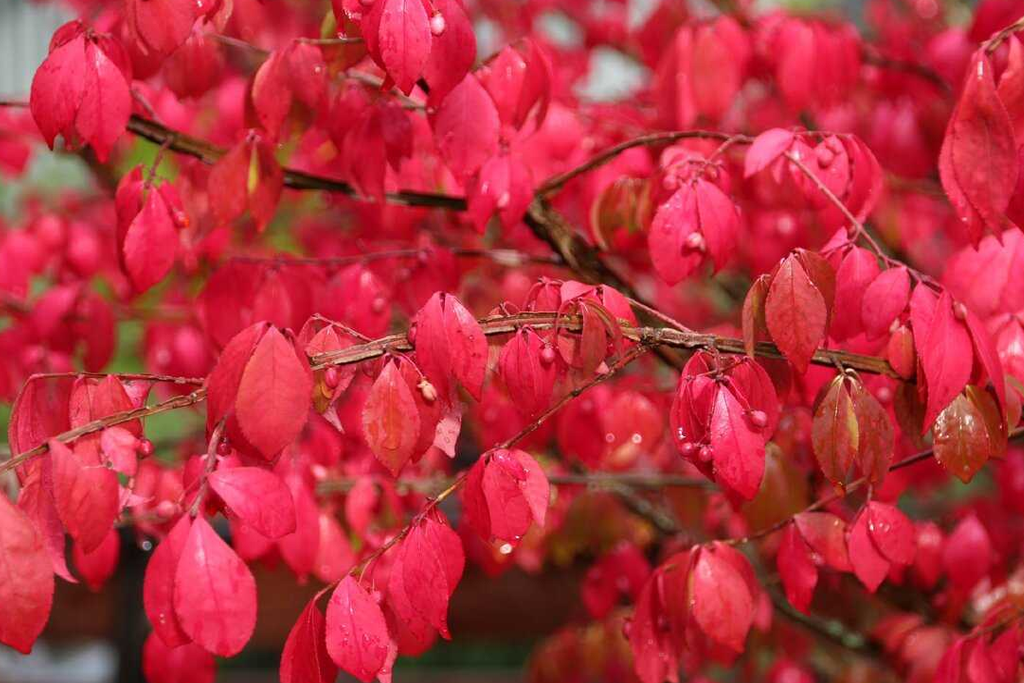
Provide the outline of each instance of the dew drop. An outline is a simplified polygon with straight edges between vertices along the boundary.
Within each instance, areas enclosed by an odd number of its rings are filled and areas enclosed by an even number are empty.
[[[514,547],[509,543],[506,542],[499,547],[499,552],[503,555],[507,555],[511,553]]]
[[[614,434],[609,432],[605,434],[604,439],[609,444],[614,442],[615,438]]]
[[[638,433],[633,433],[630,438],[630,441],[634,444],[639,445],[643,440],[642,435]]]

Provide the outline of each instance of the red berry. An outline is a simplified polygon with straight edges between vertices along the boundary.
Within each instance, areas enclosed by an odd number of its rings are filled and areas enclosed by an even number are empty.
[[[430,19],[430,29],[433,36],[438,36],[442,35],[446,27],[446,23],[443,15],[439,12],[435,12]]]
[[[749,418],[752,424],[757,428],[762,429],[767,426],[768,422],[767,416],[765,412],[760,410],[754,410],[749,412]]]
[[[139,441],[138,448],[138,452],[141,458],[145,458],[151,456],[154,450],[153,443],[148,439],[144,438]]]
[[[340,379],[339,372],[336,367],[331,366],[326,369],[324,375],[324,381],[327,387],[332,389],[338,386]]]
[[[692,460],[698,449],[697,445],[691,442],[684,442],[680,444],[679,448],[681,455],[685,458]]]
[[[698,453],[698,457],[701,462],[710,462],[713,456],[713,452],[711,447],[707,445],[701,447]]]
[[[232,451],[232,447],[229,442],[227,438],[223,438],[217,445],[217,454],[223,457],[230,455]]]

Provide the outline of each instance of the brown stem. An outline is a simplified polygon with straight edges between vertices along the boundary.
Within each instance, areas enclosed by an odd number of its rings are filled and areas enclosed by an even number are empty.
[[[800,514],[817,511],[834,502],[865,486],[868,482],[867,477],[862,477],[850,483],[840,492],[832,493],[815,501],[797,513],[760,530],[743,537],[726,539],[721,542],[734,546],[745,544],[758,540],[784,528]],[[889,466],[888,472],[891,472],[905,468],[929,459],[934,455],[934,447],[930,447]],[[1024,436],[1024,426],[1018,426],[1009,432],[1008,439],[1013,440]]]
[[[209,477],[213,472],[218,460],[217,451],[221,441],[225,425],[225,420],[223,417],[215,427],[211,435],[208,445],[204,470],[201,476],[198,489],[189,511],[189,515],[194,518],[198,514],[209,488]]]
[[[543,198],[558,191],[573,179],[608,163],[624,151],[635,147],[668,144],[683,139],[704,139],[719,140],[724,142],[749,144],[754,139],[744,135],[732,135],[717,131],[696,130],[692,131],[679,131],[655,133],[634,138],[617,144],[598,154],[577,167],[548,179],[537,189],[537,196]]]
[[[200,388],[184,396],[176,396],[159,403],[113,414],[64,432],[53,437],[58,441],[66,443],[86,434],[94,433],[111,426],[197,404],[206,399],[206,388]],[[11,470],[29,460],[46,452],[49,446],[45,443],[18,454],[0,464],[0,475]]]
[[[638,489],[688,488],[716,490],[715,484],[707,479],[655,472],[621,472],[617,473],[595,472],[583,472],[579,473],[550,474],[546,477],[551,485],[574,485],[585,486],[599,490],[610,486],[623,485]],[[393,482],[399,491],[406,490],[429,494],[443,490],[452,484],[455,478],[447,477],[426,477],[422,478],[398,478]],[[317,484],[318,493],[327,494],[348,492],[361,479],[354,477],[324,479]]]

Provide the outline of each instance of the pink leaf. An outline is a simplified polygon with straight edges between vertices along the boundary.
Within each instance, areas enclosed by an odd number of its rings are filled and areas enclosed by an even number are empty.
[[[191,638],[182,629],[174,608],[174,594],[175,578],[181,554],[190,535],[191,521],[188,515],[182,515],[165,539],[158,544],[147,564],[143,585],[143,606],[155,633],[167,647],[174,648],[190,642]]]
[[[872,541],[884,557],[895,564],[908,565],[913,563],[916,549],[916,532],[910,520],[894,506],[876,501],[870,501],[866,508],[867,524]]]
[[[216,662],[213,656],[199,647],[191,643],[172,648],[167,646],[154,632],[149,635],[143,647],[142,658],[142,671],[148,683],[214,683],[216,676]]]
[[[395,477],[413,455],[420,431],[420,419],[416,404],[408,385],[394,362],[386,362],[381,373],[374,382],[363,408],[362,417],[363,434],[371,450]]]
[[[808,275],[796,255],[789,255],[781,264],[772,280],[765,305],[766,324],[773,340],[799,373],[805,373],[814,353],[824,338],[828,313],[825,299]]]
[[[490,158],[494,156],[498,150],[500,124],[496,107],[490,96],[473,74],[468,74],[441,101],[431,121],[436,145],[446,163],[458,177],[466,178],[472,175]]]
[[[870,534],[868,520],[869,516],[866,509],[859,515],[847,532],[847,541],[848,553],[853,572],[870,592],[874,593],[888,574],[890,567],[890,563],[879,551]]]
[[[98,548],[89,553],[84,552],[79,544],[73,544],[72,553],[73,564],[79,574],[92,592],[99,592],[108,579],[112,576],[117,567],[120,550],[120,537],[116,529],[111,529]]]
[[[295,510],[291,493],[283,481],[274,473],[255,467],[220,468],[211,474],[208,480],[211,488],[222,499],[229,509],[245,523],[267,538],[276,539],[293,532],[296,525]]]
[[[28,654],[47,621],[52,603],[54,587],[53,571],[50,558],[37,531],[28,517],[10,502],[6,495],[0,495],[0,641],[24,654]]]
[[[368,683],[378,676],[387,663],[391,642],[384,616],[378,604],[353,576],[346,576],[334,591],[329,602],[326,615],[326,647],[331,658],[340,668],[364,682]]]
[[[61,442],[50,440],[49,445],[52,468],[54,498],[58,514],[68,532],[82,547],[85,552],[92,552],[100,545],[115,521],[119,510],[118,478],[114,471],[103,466],[99,458],[98,447],[95,441],[80,441],[74,452]]]
[[[753,622],[754,610],[753,597],[743,576],[732,564],[723,557],[717,543],[701,548],[691,574],[692,614],[702,631],[712,640],[737,652],[742,652],[747,633]]]
[[[313,384],[312,376],[307,362],[301,358],[291,342],[274,327],[270,327],[257,344],[241,376],[236,399],[236,412],[239,425],[247,440],[269,459],[295,440],[305,426],[309,411]]]
[[[338,678],[338,668],[330,658],[326,646],[326,620],[316,604],[316,598],[312,598],[308,603],[287,637],[281,656],[280,673],[280,683],[332,683]]]
[[[253,634],[256,621],[256,587],[254,578],[247,567],[229,546],[221,539],[204,518],[198,517],[193,524],[183,548],[175,574],[174,589],[174,606],[181,628],[198,645],[213,654],[229,657],[239,653]]]
[[[877,338],[887,334],[892,324],[907,307],[910,297],[910,277],[906,268],[901,266],[881,271],[867,286],[863,294],[861,308],[861,315],[865,331],[869,338]]]
[[[795,525],[788,525],[783,533],[776,560],[778,570],[789,602],[798,610],[807,613],[818,579],[818,571],[811,558],[811,550]]]
[[[427,63],[431,50],[431,38],[430,21],[426,12],[424,3],[420,0],[377,0],[382,5],[378,32],[377,48],[380,60],[388,74],[402,92],[409,95]]]
[[[787,130],[775,128],[759,134],[747,151],[744,164],[744,177],[749,177],[761,171],[777,159],[788,149],[795,139],[794,133]]]
[[[729,389],[720,386],[715,397],[710,423],[711,447],[716,479],[745,499],[750,500],[755,496],[760,488],[765,466],[765,438],[750,421],[739,402]]]

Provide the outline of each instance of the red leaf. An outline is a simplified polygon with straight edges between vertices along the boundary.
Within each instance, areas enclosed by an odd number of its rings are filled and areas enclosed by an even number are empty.
[[[846,525],[835,514],[824,512],[804,512],[795,516],[794,521],[802,536],[817,556],[816,564],[824,564],[838,571],[852,571],[846,544]]]
[[[216,676],[216,662],[213,656],[194,644],[186,644],[170,649],[154,632],[149,635],[143,647],[142,660],[142,670],[147,683],[214,683]]]
[[[499,361],[500,372],[510,398],[518,411],[525,417],[531,417],[540,413],[550,405],[552,391],[558,375],[557,358],[555,354],[548,354],[546,361],[545,350],[550,347],[535,331],[523,327],[505,345],[502,349]]]
[[[324,103],[327,93],[327,67],[320,47],[306,42],[294,42],[286,53],[290,72],[290,87],[295,96],[304,104],[315,112],[319,110]]]
[[[658,207],[651,225],[648,237],[648,245],[653,266],[660,278],[670,285],[674,285],[692,274],[704,260],[704,252],[697,238],[701,238],[697,198],[693,187],[687,183],[673,194],[665,203]]]
[[[27,516],[10,502],[6,495],[0,495],[0,641],[24,654],[28,654],[47,621],[52,603],[54,587],[53,571],[50,558],[40,536]]]
[[[433,543],[425,528],[425,524],[416,524],[402,543],[400,566],[401,586],[394,592],[397,596],[404,594],[410,608],[424,621],[446,638],[450,638],[447,625],[448,600],[455,587],[449,584],[446,568],[441,553],[442,549]],[[392,572],[392,579],[396,578],[396,572]]]
[[[894,506],[876,501],[869,501],[866,508],[867,526],[875,546],[887,560],[900,565],[908,565],[913,563],[916,549],[916,532],[910,520]]]
[[[228,341],[207,380],[208,394],[207,417],[207,427],[210,431],[222,419],[235,410],[235,402],[242,376],[258,342],[269,326],[267,322],[260,322],[243,329]]]
[[[31,113],[44,138],[51,149],[58,134],[71,129],[84,95],[87,65],[85,57],[86,39],[81,34],[53,48],[35,73],[31,87],[30,100]],[[63,26],[58,32],[70,26],[72,22]]]
[[[347,534],[333,514],[327,511],[321,511],[318,516],[319,522],[319,541],[317,545],[317,557],[314,569],[314,575],[324,583],[330,583],[340,580],[344,574],[348,572],[355,563],[356,558]]]
[[[72,553],[73,564],[79,574],[92,592],[99,592],[108,579],[112,576],[117,567],[120,549],[120,537],[116,529],[111,529],[98,547],[90,553],[84,552],[79,544],[73,544]]]
[[[105,429],[100,433],[100,446],[103,456],[111,465],[114,470],[129,477],[134,477],[138,470],[137,450],[141,442],[130,431],[118,426],[113,426]]]
[[[83,97],[75,119],[75,126],[81,138],[91,145],[101,163],[105,163],[114,144],[125,130],[132,108],[132,101],[128,83],[120,68],[96,42],[87,41],[85,51],[85,67]],[[110,41],[108,45],[121,49],[119,44]]]
[[[487,362],[487,341],[477,321],[461,303],[453,296],[437,291],[415,316],[415,345],[418,365],[437,390],[439,397],[446,400],[450,394],[450,377],[457,379],[475,399],[480,400]]]
[[[788,525],[784,531],[776,559],[778,570],[789,602],[799,611],[807,613],[818,578],[818,571],[811,557],[810,549],[795,525]]]
[[[937,417],[933,425],[934,454],[936,459],[942,467],[965,483],[969,482],[992,455],[990,438],[984,416],[977,405],[964,395],[957,395],[950,404]]]
[[[927,405],[924,421],[924,431],[930,428],[938,415],[963,389],[970,378],[973,361],[973,351],[970,337],[964,323],[955,317],[951,295],[944,291],[931,311],[927,310],[929,304],[934,301],[934,295],[918,294],[926,288],[917,287],[911,301],[911,318],[914,329],[915,346],[927,381]]]
[[[773,340],[786,357],[800,374],[805,372],[814,353],[824,338],[828,316],[825,298],[812,281],[796,255],[791,255],[782,261],[771,283],[765,304],[766,323]]]
[[[365,683],[369,683],[384,669],[389,657],[389,650],[392,646],[384,616],[378,604],[353,576],[345,576],[332,595],[326,612],[326,646],[332,660],[342,669]]]
[[[875,484],[880,484],[885,477],[891,464],[894,450],[894,433],[892,423],[887,412],[875,397],[862,386],[858,380],[852,384],[851,394],[854,414],[856,418],[858,435],[857,444],[858,459],[862,474]]]
[[[292,102],[292,92],[289,81],[291,68],[287,58],[287,53],[279,50],[273,52],[260,66],[253,79],[251,92],[252,104],[258,120],[271,139],[277,139],[290,110]]]
[[[998,234],[1006,225],[1005,212],[1017,182],[1018,168],[1017,150],[1012,122],[996,91],[992,65],[983,49],[976,52],[968,69],[963,90],[947,129],[939,160],[940,180],[972,242],[977,245],[986,230]]]
[[[289,633],[281,655],[280,672],[280,683],[332,683],[338,678],[338,668],[330,658],[326,646],[326,622],[314,598],[310,600]]]
[[[374,382],[363,408],[362,417],[363,433],[369,447],[380,461],[396,477],[414,454],[420,431],[420,420],[414,397],[394,362],[385,362],[381,373]]]
[[[178,246],[178,236],[171,209],[162,193],[154,186],[150,186],[146,194],[145,204],[128,226],[120,245],[124,267],[137,292],[145,291],[164,278],[174,264]]]
[[[125,19],[130,31],[140,42],[160,55],[168,55],[184,42],[190,35],[199,5],[188,0],[127,0],[125,7]]]
[[[815,411],[811,435],[813,450],[823,473],[835,485],[840,486],[844,485],[855,457],[858,452],[860,434],[853,401],[844,376],[839,376],[834,379],[823,399]]]
[[[236,400],[236,413],[239,425],[247,440],[269,460],[298,437],[306,423],[310,407],[313,382],[308,363],[300,357],[293,344],[274,327],[270,327],[257,344],[240,378]]]
[[[874,593],[888,574],[890,567],[889,561],[880,553],[869,532],[868,517],[866,508],[856,519],[847,534],[847,545],[849,558],[854,573],[870,593]]]
[[[854,247],[846,255],[836,272],[836,289],[830,333],[835,340],[845,340],[856,336],[866,330],[862,317],[862,308],[868,286],[876,279],[880,271],[877,259],[874,254],[865,249]]]
[[[18,394],[12,406],[7,432],[8,442],[13,454],[23,453],[40,445],[52,437],[69,429],[70,425],[68,414],[69,399],[73,384],[70,379],[43,379],[32,375],[25,383]]]
[[[283,185],[283,172],[274,155],[273,147],[265,140],[251,132],[248,136],[239,142],[215,163],[209,174],[207,188],[216,188],[210,195],[213,212],[220,222],[227,223],[240,216],[248,208],[258,229],[262,231],[273,217]]]
[[[906,268],[901,266],[881,271],[867,286],[863,294],[861,312],[864,329],[869,338],[878,338],[888,333],[892,324],[906,308],[910,297],[910,277]]]
[[[295,531],[296,525],[295,510],[291,493],[283,481],[274,473],[255,467],[220,468],[210,475],[208,481],[211,488],[224,502],[230,510],[246,524],[267,538],[276,539]]]
[[[764,473],[765,459],[765,437],[750,421],[740,403],[729,389],[720,386],[715,396],[709,426],[713,461],[716,479],[746,500],[752,499],[759,491]]]
[[[227,657],[234,656],[245,646],[254,631],[256,620],[256,586],[252,574],[235,552],[221,539],[204,518],[198,517],[193,524],[181,553],[174,580],[174,606],[181,628],[198,645],[213,654]]]
[[[753,622],[754,612],[753,598],[745,580],[739,571],[723,557],[717,543],[701,548],[691,574],[692,614],[702,631],[712,640],[737,652],[742,652],[747,634]]]
[[[100,545],[113,525],[119,510],[119,486],[117,476],[113,471],[104,467],[99,458],[98,447],[95,441],[80,441],[74,452],[61,442],[50,440],[49,447],[52,469],[54,500],[59,517],[74,540],[80,544],[85,552],[92,552]]]
[[[1005,412],[1006,406],[1006,388],[1004,372],[997,349],[990,334],[983,322],[971,310],[965,310],[965,323],[973,344],[975,355],[993,386],[1001,411]]]
[[[460,0],[436,0],[432,3],[436,13],[443,18],[445,27],[441,35],[432,37],[429,58],[423,68],[423,75],[429,86],[431,97],[440,101],[468,74],[476,58],[476,40],[472,25],[462,5]]]
[[[436,145],[449,168],[459,177],[466,178],[472,175],[490,158],[494,156],[498,150],[500,124],[496,107],[490,96],[473,74],[469,74],[442,99],[431,121]]]
[[[174,600],[175,578],[179,561],[191,528],[191,518],[183,514],[165,539],[158,544],[148,562],[145,573],[143,587],[143,605],[154,632],[169,649],[189,643],[191,639],[182,629],[175,611]]]
[[[989,533],[974,514],[970,514],[961,520],[947,539],[943,548],[942,564],[951,582],[959,591],[967,592],[989,573],[994,563],[995,553]]]
[[[388,75],[402,92],[408,96],[426,65],[431,49],[431,38],[430,21],[427,15],[424,3],[420,0],[378,0],[381,6],[376,47],[379,59]]]
[[[78,582],[68,570],[65,556],[66,538],[64,527],[58,516],[52,492],[52,470],[44,466],[36,468],[22,483],[22,487],[16,504],[31,520],[39,533],[50,557],[54,573],[70,583]]]
[[[748,178],[764,169],[777,159],[788,149],[795,139],[794,133],[783,129],[775,128],[764,132],[757,136],[746,153],[744,164],[744,176]]]
[[[314,571],[321,541],[319,531],[319,511],[314,493],[310,484],[297,472],[290,472],[285,477],[291,497],[294,501],[296,527],[294,532],[285,536],[278,541],[279,550],[288,567],[302,580]]]

